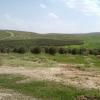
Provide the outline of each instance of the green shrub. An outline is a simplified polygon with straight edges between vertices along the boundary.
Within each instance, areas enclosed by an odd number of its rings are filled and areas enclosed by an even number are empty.
[[[18,50],[18,53],[22,54],[26,53],[26,49],[24,47],[20,47]]]
[[[26,53],[26,49],[23,47],[19,47],[21,48],[14,48],[13,51],[14,53],[18,53],[22,54]]]
[[[13,51],[14,53],[18,53],[18,48],[14,48]]]
[[[38,54],[42,53],[41,52],[41,48],[40,47],[36,47],[32,49],[31,48],[31,53]]]
[[[50,48],[46,47],[44,48],[44,52],[48,54],[49,53],[49,49]]]
[[[78,54],[77,48],[76,50],[75,48],[73,49],[72,50],[71,54],[74,55]]]
[[[50,48],[49,49],[49,54],[54,55],[58,52],[57,51],[56,48],[52,47]]]
[[[59,54],[65,54],[66,53],[66,49],[64,48],[59,48],[58,51]]]
[[[0,48],[0,52],[3,53],[9,53],[10,51],[10,49],[8,48]]]
[[[67,51],[68,54],[71,54],[72,53],[72,49],[68,48]]]

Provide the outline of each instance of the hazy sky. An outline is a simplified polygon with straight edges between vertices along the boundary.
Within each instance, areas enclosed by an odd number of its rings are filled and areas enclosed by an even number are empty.
[[[51,32],[68,33],[90,32],[94,32],[100,31],[100,0],[0,0],[0,29],[14,29],[21,30],[38,32],[43,33]]]

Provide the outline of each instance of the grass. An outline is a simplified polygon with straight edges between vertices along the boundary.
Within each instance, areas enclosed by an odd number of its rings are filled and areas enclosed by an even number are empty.
[[[21,93],[25,95],[31,96],[45,100],[75,100],[76,97],[82,95],[92,97],[98,97],[98,100],[100,100],[100,90],[96,90],[94,89],[88,90],[77,88],[75,87],[62,85],[61,83],[57,83],[52,81],[42,81],[32,80],[31,82],[23,83],[18,82],[27,78],[23,76],[13,75],[0,75],[0,88],[9,89],[11,89],[17,92]],[[23,54],[15,54],[12,53],[8,54],[0,54],[0,66],[13,66],[20,67],[18,66],[29,67],[57,67],[58,62],[59,63],[72,64],[79,64],[77,67],[81,69],[91,69],[100,70],[100,59],[95,56],[90,56],[92,55],[87,56],[75,55],[61,55],[57,54],[54,56],[53,56],[46,54],[41,54],[37,55],[29,53]],[[7,31],[0,31],[0,40],[4,39],[2,40],[6,41],[7,40],[21,40],[25,39],[26,42],[23,41],[23,45],[25,42],[25,45],[29,46],[30,42],[30,41],[26,39],[39,39],[37,38],[44,39],[52,39],[59,40],[57,39],[66,40],[75,40],[79,39],[84,41],[85,44],[80,46],[80,45],[65,46],[65,47],[76,48],[84,47],[87,48],[100,48],[100,34],[91,34],[77,35],[55,34],[48,34],[42,35],[34,33],[29,32],[13,31],[5,32]],[[13,32],[13,38],[9,36],[12,35],[8,32]],[[22,42],[18,41],[18,45],[22,44],[20,43]],[[79,65],[81,64],[85,65],[83,66]],[[33,42],[32,45],[33,47]],[[16,45],[16,41],[15,42]],[[9,37],[11,38],[8,38]]]
[[[15,67],[13,66],[17,67],[21,66],[26,67],[52,67],[56,66],[57,62],[56,64],[56,61],[51,60],[47,59],[47,57],[46,56],[41,54],[42,55],[34,55],[29,53],[23,54],[15,54],[11,53],[9,54],[0,54],[0,65],[3,66],[11,66]]]
[[[59,83],[48,81],[38,81],[34,80],[30,82],[26,83],[17,83],[17,82],[22,80],[26,78],[22,76],[3,75],[0,75],[0,86],[1,88],[12,89],[16,91],[17,92],[21,93],[25,95],[32,96],[38,98],[40,98],[44,100],[76,100],[74,99],[78,96],[84,95],[85,96],[95,97],[94,96],[99,98],[98,100],[100,99],[100,90],[88,90],[80,89],[70,86],[66,86]]]
[[[0,40],[7,39],[5,38],[10,37],[10,34],[5,33],[7,32],[0,31]]]
[[[0,65],[3,66],[13,66],[20,67],[18,66],[29,67],[56,67],[58,63],[73,64],[78,65],[79,63],[79,65],[83,64],[84,66],[82,67],[87,68],[93,68],[98,70],[99,68],[100,70],[100,59],[95,56],[90,56],[92,55],[87,56],[77,55],[63,55],[57,54],[54,56],[47,54],[39,54],[37,55],[29,53],[23,54],[17,54],[11,53],[9,54],[0,54]]]
[[[34,40],[32,39],[51,39],[60,40],[58,39],[63,40],[82,40],[84,41],[84,45],[74,45],[70,46],[71,47],[74,48],[78,48],[82,47],[87,48],[100,48],[100,33],[97,33],[93,32],[95,33],[85,34],[37,34],[33,32],[16,31],[8,30],[0,30],[0,40],[2,40],[2,39],[6,41],[7,40],[26,40],[27,42],[24,41],[26,45],[27,44],[29,47],[30,41],[29,43],[30,39]],[[14,37],[8,38],[9,37],[10,37],[9,31],[10,33],[11,31],[14,35]],[[22,47],[21,42],[19,43],[18,41],[18,45],[21,45]],[[12,41],[11,43],[13,44]],[[70,47],[68,46],[65,47]],[[23,42],[22,44],[24,44]],[[10,43],[9,45],[11,45]]]

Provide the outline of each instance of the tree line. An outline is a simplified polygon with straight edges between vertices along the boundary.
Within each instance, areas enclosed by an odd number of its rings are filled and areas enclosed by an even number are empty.
[[[22,47],[18,48],[11,49],[7,48],[0,48],[0,53],[12,53],[10,52],[22,54],[29,52],[30,52],[34,54],[46,53],[47,54],[54,55],[58,53],[59,54],[64,54],[79,55],[100,55],[100,49],[93,49],[79,48],[70,48],[56,47],[35,47],[28,50],[26,48]]]
[[[16,40],[4,40],[0,41],[0,47],[8,48],[12,48],[10,49],[14,48],[23,47],[28,48],[32,48],[34,46],[65,46],[68,45],[66,46],[77,45],[82,45],[85,43],[83,42],[85,41],[72,39],[70,40],[71,39],[67,40],[69,39],[65,40],[49,39],[45,39],[37,38],[39,39],[35,38],[37,39],[30,39]]]

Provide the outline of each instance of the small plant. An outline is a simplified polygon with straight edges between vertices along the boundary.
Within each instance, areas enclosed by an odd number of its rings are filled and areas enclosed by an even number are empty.
[[[86,58],[85,61],[85,65],[87,68],[94,67],[94,64],[91,58]]]

